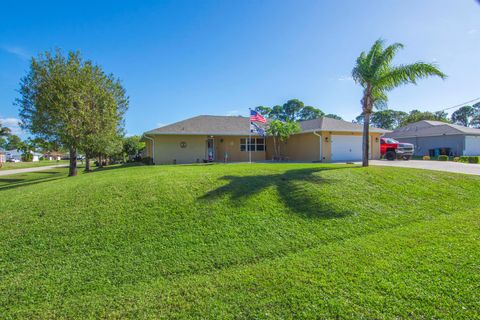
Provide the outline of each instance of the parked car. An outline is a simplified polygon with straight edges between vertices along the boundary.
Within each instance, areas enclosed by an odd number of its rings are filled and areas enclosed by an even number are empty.
[[[413,156],[414,150],[414,145],[410,143],[402,143],[394,139],[390,138],[380,138],[380,144],[381,156],[388,160],[392,161],[398,159],[409,160]]]
[[[10,162],[17,163],[21,162],[21,160],[14,158],[10,158],[6,160],[6,162]]]

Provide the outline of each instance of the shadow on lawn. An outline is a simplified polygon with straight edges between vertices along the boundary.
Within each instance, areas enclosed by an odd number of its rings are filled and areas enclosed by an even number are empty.
[[[14,174],[10,177],[7,175],[0,179],[0,191],[31,185],[38,184],[45,182],[67,178],[68,179],[75,179],[68,176],[68,171],[66,170],[64,171],[37,171],[24,173]],[[95,168],[87,174],[94,174],[95,172],[99,172],[127,167],[133,165],[127,164],[122,165],[114,165],[106,167],[100,168]],[[77,169],[79,175],[83,173],[84,165],[79,165]]]
[[[61,179],[66,177],[65,173],[57,171],[39,171],[37,172],[31,172],[19,175],[15,175],[10,178],[6,177],[4,178],[0,178],[0,191],[41,183],[49,181]]]
[[[219,179],[228,180],[227,184],[205,194],[200,199],[206,200],[220,197],[227,195],[231,201],[236,202],[240,206],[252,196],[259,193],[269,187],[275,187],[279,193],[281,201],[291,210],[300,215],[309,218],[314,218],[327,219],[344,217],[352,214],[352,212],[342,210],[333,206],[327,199],[322,199],[319,194],[314,189],[320,187],[337,183],[332,179],[328,179],[316,174],[322,171],[359,168],[360,167],[329,167],[325,168],[311,168],[290,170],[280,174],[259,175],[247,176],[225,176]]]

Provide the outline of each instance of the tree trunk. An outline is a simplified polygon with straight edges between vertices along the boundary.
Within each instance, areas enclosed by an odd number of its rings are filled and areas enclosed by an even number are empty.
[[[70,152],[69,167],[69,172],[68,176],[76,176],[77,174],[77,152],[76,148],[70,148]]]
[[[85,172],[90,172],[90,157],[87,155],[86,154],[85,161]]]
[[[370,149],[369,142],[369,131],[370,113],[366,112],[364,114],[364,120],[363,137],[363,141],[362,152],[363,150],[362,165],[364,167],[368,167],[369,165],[369,147]]]
[[[277,137],[273,136],[274,148],[274,161],[276,157],[277,161],[279,156],[278,154],[278,151],[277,147],[276,138]]]

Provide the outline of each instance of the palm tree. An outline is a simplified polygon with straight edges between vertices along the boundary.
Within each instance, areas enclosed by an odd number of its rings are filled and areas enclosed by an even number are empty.
[[[368,53],[362,52],[356,61],[356,65],[352,71],[352,76],[355,82],[363,86],[362,111],[364,118],[363,143],[363,157],[362,166],[368,166],[369,146],[369,129],[370,117],[374,107],[379,108],[386,105],[388,98],[386,93],[391,90],[401,85],[412,83],[415,84],[418,79],[435,76],[445,79],[446,75],[443,73],[433,64],[421,62],[405,65],[393,66],[392,61],[398,50],[403,48],[402,44],[396,43],[384,48],[384,41],[379,38],[373,45]]]

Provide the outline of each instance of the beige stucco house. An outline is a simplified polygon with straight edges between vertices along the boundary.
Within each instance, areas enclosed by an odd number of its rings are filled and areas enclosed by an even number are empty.
[[[213,116],[201,115],[145,132],[142,138],[146,143],[145,156],[151,157],[155,164],[191,163],[208,161],[229,162],[238,162],[249,161],[249,155],[252,161],[262,161],[274,159],[273,137],[251,134],[249,141],[250,127],[250,121],[248,117],[232,116]],[[291,136],[280,148],[280,158],[289,161],[316,162],[335,162],[358,161],[362,159],[362,138],[363,126],[345,121],[325,117],[317,119],[299,122],[301,129],[299,133]],[[372,160],[380,158],[380,136],[387,131],[371,127],[370,132],[371,148],[370,152]]]

